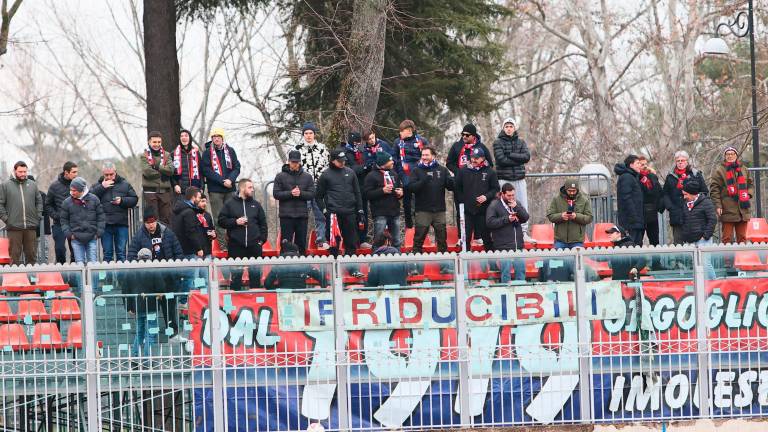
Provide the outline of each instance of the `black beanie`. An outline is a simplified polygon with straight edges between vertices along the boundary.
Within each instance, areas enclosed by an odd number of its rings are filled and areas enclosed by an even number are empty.
[[[700,191],[700,187],[697,180],[689,180],[683,183],[683,191],[690,194],[698,194]]]
[[[466,125],[465,125],[462,131],[462,133],[469,133],[469,134],[477,136],[477,129],[475,125],[470,123]]]

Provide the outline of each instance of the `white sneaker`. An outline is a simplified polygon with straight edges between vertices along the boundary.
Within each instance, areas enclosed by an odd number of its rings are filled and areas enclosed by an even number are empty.
[[[169,338],[169,342],[174,343],[178,343],[180,344],[185,343],[189,340],[188,339],[182,336],[178,333],[172,337]]]
[[[523,233],[523,236],[524,242],[535,244],[537,243],[537,241],[531,237],[530,237],[528,233]]]
[[[364,249],[371,249],[372,247],[372,245],[371,244],[367,242],[362,242],[364,243],[360,244],[359,248]]]
[[[330,246],[328,242],[323,242],[319,244],[318,244],[317,248],[321,250],[327,250],[331,247]]]
[[[484,243],[482,239],[475,239],[473,242],[473,244],[480,246],[482,246]]]

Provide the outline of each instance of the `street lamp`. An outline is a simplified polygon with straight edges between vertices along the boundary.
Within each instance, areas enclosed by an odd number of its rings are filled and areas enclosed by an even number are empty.
[[[760,168],[759,139],[759,130],[757,120],[758,113],[757,100],[756,69],[754,29],[753,0],[748,0],[748,11],[740,11],[733,20],[718,25],[715,32],[715,36],[707,41],[704,47],[704,54],[717,55],[727,55],[731,52],[725,41],[719,37],[721,29],[726,30],[735,36],[740,38],[748,36],[750,44],[751,92],[752,104],[752,119],[751,124],[752,138],[753,164],[755,168]],[[762,217],[760,171],[755,171],[754,176],[756,211],[756,217]]]

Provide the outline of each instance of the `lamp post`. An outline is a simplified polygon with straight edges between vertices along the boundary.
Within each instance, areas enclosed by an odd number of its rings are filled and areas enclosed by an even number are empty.
[[[749,36],[750,50],[752,116],[751,126],[752,138],[753,164],[755,168],[760,168],[759,137],[757,96],[754,30],[753,0],[748,0],[748,10],[739,12],[733,20],[718,25],[715,32],[715,37],[708,40],[705,45],[704,54],[723,55],[728,55],[730,51],[725,41],[719,37],[721,29],[729,31],[733,35],[740,38]],[[756,217],[762,217],[760,171],[755,171],[754,176],[756,211]]]

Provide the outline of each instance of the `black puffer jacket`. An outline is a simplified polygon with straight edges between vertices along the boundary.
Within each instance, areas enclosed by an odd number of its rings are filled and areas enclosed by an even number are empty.
[[[674,169],[667,176],[663,188],[663,196],[664,206],[669,215],[669,222],[671,226],[681,226],[683,223],[683,212],[685,204],[681,189],[678,188],[679,175],[675,174]],[[688,176],[685,181],[697,181],[700,187],[700,192],[708,195],[709,191],[702,172],[696,169],[689,167],[687,169]]]
[[[446,190],[454,191],[454,178],[446,167],[442,166],[436,162],[432,167],[417,166],[412,172],[408,189],[408,193],[413,193],[415,200],[415,212],[446,212],[446,207],[445,198]]]
[[[102,185],[104,178],[100,177],[96,183],[91,188],[91,193],[97,196],[102,204],[106,219],[106,225],[113,225],[128,226],[128,213],[129,209],[136,207],[138,203],[138,198],[134,189],[127,180],[120,176],[116,176],[114,186],[105,189]],[[122,198],[120,204],[116,205],[111,202],[118,197]]]
[[[184,255],[193,255],[202,249],[205,253],[207,243],[210,249],[210,242],[204,230],[201,229],[201,225],[197,216],[198,214],[197,208],[193,208],[186,200],[179,200],[174,204],[171,228],[179,241]]]
[[[63,173],[60,173],[57,180],[52,183],[49,188],[46,196],[45,207],[48,213],[56,225],[60,224],[59,214],[61,210],[63,202],[70,196],[70,186],[71,180],[65,179]]]
[[[218,219],[218,225],[227,230],[228,240],[244,247],[252,245],[258,242],[263,243],[267,241],[268,235],[268,228],[265,213],[260,203],[252,198],[243,200],[240,196],[236,195],[226,201],[220,213]],[[248,222],[246,225],[237,225],[236,220],[242,216],[247,216]]]
[[[393,182],[393,191],[387,195],[383,190],[384,184],[384,172],[377,169],[368,174],[365,179],[364,188],[364,193],[370,204],[371,213],[373,217],[384,216],[394,217],[400,215],[400,200],[394,190],[398,188],[403,188],[402,181],[393,169],[388,171],[391,177]]]
[[[160,235],[161,241],[159,251],[153,251],[152,235],[143,224],[135,234],[129,245],[126,256],[127,261],[136,261],[138,253],[141,249],[148,249],[153,252],[153,256],[157,256],[156,260],[168,260],[183,259],[183,253],[178,239],[171,229],[158,222],[156,229],[160,230]]]
[[[275,178],[273,186],[273,197],[279,201],[279,217],[284,218],[308,218],[308,210],[307,203],[315,198],[315,186],[311,175],[306,172],[301,168],[297,171],[291,171],[287,163],[285,164]],[[291,192],[295,186],[299,186],[300,194],[298,197],[294,197]]]
[[[643,193],[644,220],[646,224],[655,224],[657,220],[657,214],[663,212],[664,208],[663,189],[657,175],[653,173],[649,173],[648,176],[653,187],[649,189],[641,183],[641,189]]]
[[[473,214],[484,213],[491,202],[496,196],[500,189],[496,173],[492,168],[485,166],[479,170],[475,170],[466,167],[461,169],[456,177],[456,189],[455,196],[459,203],[464,203],[464,211],[469,214]],[[482,205],[478,205],[476,199],[481,195],[485,195],[487,199]]]
[[[709,240],[713,235],[717,220],[717,216],[713,202],[708,196],[700,193],[694,203],[693,207],[690,211],[684,203],[682,234],[682,238],[685,243],[693,243],[702,239]]]
[[[325,287],[327,285],[322,273],[319,270],[306,265],[292,265],[274,265],[266,277],[264,284],[264,289],[303,289],[307,288],[307,280],[310,278],[314,279],[320,283],[321,287]]]
[[[496,169],[499,179],[504,180],[512,181],[524,179],[526,174],[525,164],[529,162],[531,157],[527,144],[523,139],[519,138],[517,131],[511,136],[507,135],[502,129],[493,144],[493,152],[496,165]]]
[[[644,219],[643,194],[637,172],[621,163],[615,165],[614,172],[618,175],[617,188],[617,195],[618,225],[627,230],[640,229],[644,229]]]
[[[63,233],[68,239],[72,236],[82,243],[87,243],[94,239],[103,235],[106,223],[104,212],[101,204],[98,198],[90,192],[82,197],[82,199],[77,201],[71,196],[62,202],[62,208],[60,214],[60,221]]]
[[[457,175],[460,170],[459,163],[463,152],[468,165],[470,158],[470,150],[464,150],[465,145],[462,139],[460,139],[453,143],[446,158],[446,167],[456,175]],[[490,167],[494,166],[492,154],[482,141],[481,135],[477,134],[477,140],[472,148],[479,147],[484,151],[487,162]]]
[[[349,215],[362,211],[362,200],[361,189],[358,183],[357,178],[353,170],[347,167],[338,168],[332,164],[321,175],[317,185],[316,198],[318,205],[323,209],[330,213]]]
[[[518,222],[510,222],[509,217],[509,213],[499,197],[491,203],[486,214],[486,226],[490,231],[493,242],[494,249],[499,250],[520,250],[524,249],[524,245],[522,224],[528,221],[529,215],[525,208],[519,202],[512,210],[516,213],[518,218]]]

